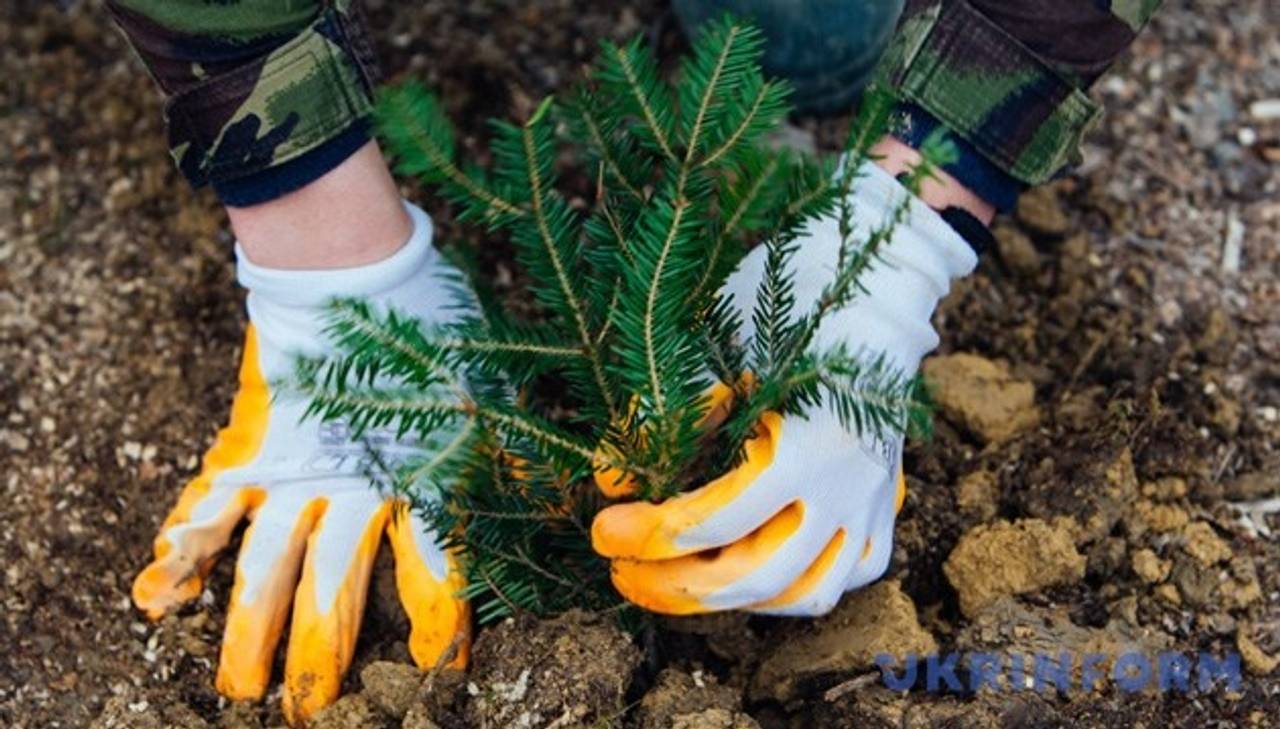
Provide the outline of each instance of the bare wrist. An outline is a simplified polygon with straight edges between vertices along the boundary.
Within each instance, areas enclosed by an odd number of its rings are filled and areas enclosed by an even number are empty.
[[[270,268],[315,270],[356,267],[386,259],[402,246],[412,231],[412,224],[377,143],[370,141],[335,168],[306,186],[274,200],[246,207],[226,207],[232,228],[243,251],[254,264]]]
[[[943,210],[952,206],[968,211],[984,225],[990,225],[996,213],[995,207],[981,198],[944,170],[936,170],[933,177],[923,180],[919,194],[920,199],[935,210]],[[918,165],[923,159],[918,150],[891,136],[886,136],[874,145],[871,150],[877,165],[896,176],[908,171]]]

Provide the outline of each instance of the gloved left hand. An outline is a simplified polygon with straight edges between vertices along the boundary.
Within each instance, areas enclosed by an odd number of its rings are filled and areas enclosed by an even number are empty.
[[[885,571],[891,557],[894,519],[906,493],[901,468],[901,435],[884,442],[849,434],[828,407],[818,406],[801,418],[766,412],[746,446],[746,458],[739,466],[703,487],[656,504],[636,502],[612,506],[598,514],[591,533],[596,552],[612,560],[612,582],[625,598],[644,608],[667,614],[689,614],[732,609],[783,615],[817,615],[831,610],[843,593],[874,581]],[[908,216],[884,247],[882,259],[862,279],[866,291],[850,306],[827,317],[814,340],[817,349],[843,344],[850,352],[883,353],[891,365],[911,374],[938,340],[929,318],[953,279],[970,272],[977,262],[971,247],[933,211],[912,197]],[[835,271],[840,241],[835,217],[813,223],[792,259],[796,311],[808,312]],[[862,234],[886,221],[910,192],[879,167],[867,164],[852,195]],[[750,253],[727,283],[725,292],[742,315],[744,342],[752,336],[750,311],[765,268],[764,247]],[[608,493],[617,474],[603,472],[596,480]]]

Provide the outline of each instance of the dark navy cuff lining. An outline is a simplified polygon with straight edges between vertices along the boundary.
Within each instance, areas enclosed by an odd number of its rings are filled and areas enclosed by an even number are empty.
[[[260,171],[236,178],[212,181],[212,186],[220,200],[226,205],[234,207],[244,207],[267,202],[304,187],[335,168],[362,147],[370,139],[369,122],[367,118],[359,118],[333,138],[293,159]]]
[[[1026,189],[1026,185],[1003,170],[983,155],[971,144],[948,129],[947,137],[957,149],[958,157],[954,163],[943,165],[942,169],[950,174],[981,198],[1002,212],[1007,212],[1015,206],[1018,197]],[[898,105],[897,116],[903,120],[894,130],[894,135],[910,146],[918,148],[933,131],[943,125],[923,108],[909,102]]]

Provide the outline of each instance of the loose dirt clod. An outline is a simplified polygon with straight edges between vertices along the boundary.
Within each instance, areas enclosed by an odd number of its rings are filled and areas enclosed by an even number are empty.
[[[997,226],[993,231],[995,237],[1000,258],[1010,271],[1020,276],[1027,278],[1034,277],[1041,269],[1043,262],[1039,253],[1028,236],[1013,226]]]
[[[380,713],[369,699],[361,694],[350,694],[340,698],[332,704],[314,715],[307,725],[307,729],[391,729],[393,723]]]
[[[1244,555],[1239,555],[1232,558],[1229,564],[1230,577],[1219,584],[1219,593],[1222,599],[1223,606],[1229,609],[1241,609],[1262,600],[1264,596],[1257,569],[1253,561]]]
[[[745,713],[733,712],[723,709],[709,709],[704,711],[673,716],[669,724],[665,725],[673,729],[759,729],[761,725]]]
[[[217,723],[218,729],[263,729],[264,725],[255,706],[247,702],[231,702],[218,718]],[[274,725],[271,729],[277,729]]]
[[[1078,581],[1084,576],[1086,560],[1076,549],[1073,536],[1075,523],[1068,519],[1057,520],[1051,523],[1038,519],[1027,519],[1011,523],[1003,520],[973,528],[962,537],[943,567],[946,576],[959,595],[962,613],[971,617],[1000,597],[1031,592],[1050,586]]]
[[[1256,676],[1267,676],[1280,667],[1280,656],[1272,656],[1263,651],[1252,639],[1249,634],[1251,627],[1242,622],[1237,629],[1236,644],[1246,669]]]
[[[1169,501],[1186,497],[1189,489],[1186,479],[1174,476],[1170,476],[1150,482],[1144,483],[1140,489],[1143,496],[1159,501]]]
[[[1020,222],[1037,234],[1055,237],[1064,235],[1068,231],[1070,223],[1064,210],[1058,190],[1052,185],[1043,185],[1029,190],[1019,197],[1016,208],[1016,214]]]
[[[423,674],[415,666],[387,661],[377,661],[371,663],[361,671],[360,676],[364,696],[383,713],[397,719],[403,717],[413,704],[418,700],[423,685]]]
[[[996,653],[1005,657],[1022,656],[1029,662],[1034,656],[1060,656],[1064,651],[1078,662],[1072,667],[1079,673],[1079,657],[1098,653],[1110,661],[1125,653],[1138,652],[1153,654],[1169,644],[1169,637],[1157,631],[1137,629],[1115,619],[1101,629],[1076,625],[1063,609],[1027,606],[1007,596],[991,603],[977,614],[956,636],[956,648],[962,651]],[[1108,662],[1102,672],[1109,673]]]
[[[736,663],[749,663],[759,651],[759,637],[751,627],[749,614],[729,611],[709,614],[666,618],[661,622],[664,628],[676,633],[700,636],[706,641],[707,648],[716,656],[722,659]]]
[[[847,596],[832,613],[807,625],[799,625],[778,638],[776,649],[763,660],[752,681],[750,691],[752,698],[784,701],[795,695],[802,685],[826,674],[844,674],[873,667],[877,654],[905,655],[929,653],[937,649],[932,635],[920,625],[914,603],[901,589],[897,580],[885,580]]]
[[[114,698],[108,701],[101,714],[91,725],[91,729],[209,729],[209,724],[182,703],[174,703],[166,696],[162,702],[145,694],[131,692]]]
[[[1160,559],[1153,550],[1144,548],[1132,554],[1132,566],[1135,573],[1147,583],[1157,583],[1167,579],[1172,566],[1172,561]]]
[[[580,726],[615,720],[622,715],[631,675],[640,662],[640,653],[629,636],[618,629],[610,617],[598,617],[576,610],[551,620],[539,621],[529,617],[510,619],[482,633],[474,646],[474,667],[466,687],[469,699],[464,713],[467,725],[478,729],[504,727]]]
[[[1224,485],[1224,496],[1228,499],[1234,501],[1250,501],[1280,496],[1280,461],[1269,470],[1246,473],[1239,476]]]
[[[1135,534],[1141,534],[1148,530],[1161,533],[1178,530],[1186,526],[1190,519],[1185,509],[1175,504],[1161,504],[1146,500],[1141,500],[1136,503],[1132,514],[1129,519],[1131,532]]]
[[[678,725],[690,727],[719,727],[732,728],[756,726],[754,721],[741,712],[742,697],[739,690],[720,684],[714,676],[700,671],[693,674],[670,668],[659,673],[656,685],[645,695],[636,711],[635,722],[636,729],[666,729]]]
[[[1194,608],[1207,608],[1213,606],[1219,583],[1217,570],[1206,568],[1196,560],[1183,553],[1175,553],[1173,557],[1174,565],[1169,579],[1177,588],[1177,594],[1182,602]],[[1166,595],[1171,598],[1172,594]]]
[[[963,476],[956,485],[956,504],[964,514],[984,522],[994,517],[998,509],[997,499],[999,495],[997,479],[989,470],[978,470]]]
[[[1035,388],[1031,383],[1015,380],[1009,372],[1007,365],[970,354],[961,353],[951,355],[932,357],[925,361],[922,368],[926,379],[935,387],[935,397],[944,417],[967,430],[985,442],[1002,442],[1039,423],[1040,414],[1035,405]]]
[[[1039,466],[1023,476],[1019,487],[1011,490],[1011,499],[1022,506],[1028,516],[1049,520],[1063,516],[1074,518],[1076,542],[1082,544],[1105,539],[1124,516],[1136,497],[1139,489],[1132,453],[1127,446],[1115,444],[1112,434],[1093,434],[1086,451],[1057,459],[1052,456],[1045,457]]]
[[[1188,524],[1182,531],[1184,542],[1183,549],[1205,567],[1210,567],[1220,562],[1230,559],[1232,555],[1231,547],[1215,533],[1212,527],[1208,523],[1199,521]]]
[[[1182,604],[1182,599],[1180,591],[1176,585],[1167,583],[1156,586],[1152,593],[1171,606],[1178,606]]]
[[[415,706],[408,711],[405,716],[400,729],[439,729],[439,725],[433,721],[428,711],[423,707],[419,706]]]

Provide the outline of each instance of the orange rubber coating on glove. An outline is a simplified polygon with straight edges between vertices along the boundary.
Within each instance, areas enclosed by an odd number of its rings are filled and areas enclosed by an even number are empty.
[[[187,521],[195,505],[206,496],[215,477],[223,471],[246,464],[254,458],[262,447],[269,421],[270,393],[258,366],[258,344],[255,328],[250,324],[247,329],[243,357],[239,373],[239,389],[233,401],[229,424],[219,432],[213,445],[204,457],[201,472],[184,487],[177,504],[166,518],[154,543],[154,561],[135,578],[132,591],[133,602],[152,620],[158,620],[169,610],[200,595],[204,578],[213,565],[212,556],[224,545],[250,505],[248,497],[236,498],[215,521],[211,528],[190,537],[196,546],[181,553],[174,552],[171,545],[164,537],[170,527]],[[193,554],[210,555],[198,564],[190,562]]]
[[[708,611],[704,599],[759,568],[798,530],[803,520],[804,507],[797,502],[784,509],[751,534],[723,548],[690,554],[669,559],[651,560],[614,559],[611,574],[613,583],[623,597],[641,607],[656,612],[674,615],[687,615]]]
[[[307,553],[295,596],[285,670],[285,688],[282,705],[286,720],[292,725],[299,724],[335,700],[340,692],[342,678],[352,659],[364,610],[372,568],[390,510],[390,504],[384,504],[366,526],[332,605],[327,612],[317,605],[314,545],[324,526],[322,517],[309,537]]]
[[[682,556],[695,550],[681,547],[676,543],[680,534],[704,521],[745,491],[773,461],[781,432],[782,414],[767,411],[760,419],[754,436],[746,442],[744,462],[703,487],[677,496],[658,504],[635,502],[612,506],[597,514],[592,527],[592,540],[594,551],[607,558],[623,558],[637,560],[658,560]]]
[[[284,709],[290,724],[300,724],[336,698],[355,646],[373,562],[384,532],[394,551],[398,592],[411,622],[410,651],[419,667],[432,668],[445,657],[449,666],[464,668],[470,652],[470,614],[468,604],[456,596],[464,585],[453,555],[446,555],[449,570],[441,581],[423,560],[410,518],[391,519],[392,501],[383,504],[362,528],[331,609],[323,613],[316,604],[316,574],[311,558],[330,501],[322,496],[305,503],[293,519],[292,527],[250,602],[246,602],[246,579],[238,563],[215,685],[221,694],[237,700],[261,699],[268,687],[274,656],[292,605],[293,617],[286,663]],[[251,463],[261,452],[270,421],[271,395],[260,369],[257,334],[252,325],[247,330],[238,391],[233,402],[230,421],[205,456],[201,473],[187,484],[154,543],[156,559],[134,580],[134,602],[154,620],[169,610],[200,595],[204,578],[237,526],[246,517],[252,520],[243,537],[242,553],[252,544],[260,509],[267,500],[267,490],[250,484],[235,489],[216,515],[202,517],[199,529],[187,527],[179,550],[165,538],[168,528],[190,524],[195,508],[211,494],[215,479],[225,471]]]
[[[705,520],[743,492],[772,463],[781,431],[782,415],[767,412],[758,425],[756,436],[746,443],[747,457],[740,466],[702,488],[655,505],[644,502],[615,505],[599,513],[592,527],[593,547],[600,555],[613,559],[612,574],[614,585],[626,599],[650,611],[679,615],[703,613],[713,610],[704,604],[705,598],[744,577],[768,560],[800,524],[792,519],[803,512],[802,505],[796,502],[748,536],[721,549],[690,553],[677,545],[679,534]],[[840,528],[811,565],[777,596],[749,606],[754,609],[777,609],[801,600],[816,589],[834,566],[848,536]],[[895,496],[895,512],[900,510],[906,495],[905,476],[899,471]],[[866,559],[872,551],[872,540],[866,539],[859,559]]]
[[[327,502],[322,499],[311,502],[301,513],[290,535],[288,546],[280,558],[282,564],[270,573],[271,581],[259,587],[259,593],[251,605],[243,600],[245,580],[241,569],[237,568],[224,631],[215,685],[219,693],[234,700],[254,700],[264,696],[269,683],[275,652],[286,622],[307,540],[327,506]],[[256,524],[251,524],[245,532],[243,543],[250,544]],[[262,491],[255,489],[260,499]]]
[[[459,669],[464,669],[469,659],[471,637],[469,603],[457,597],[465,586],[465,581],[453,555],[448,555],[449,571],[444,582],[436,579],[418,553],[410,520],[406,513],[393,514],[386,529],[395,559],[395,570],[398,592],[411,624],[408,646],[415,663],[423,670],[434,669],[442,658],[448,659],[445,665]],[[446,654],[456,645],[456,651],[451,658]]]

